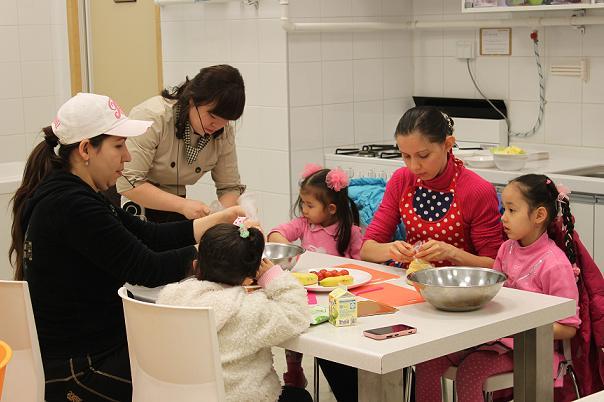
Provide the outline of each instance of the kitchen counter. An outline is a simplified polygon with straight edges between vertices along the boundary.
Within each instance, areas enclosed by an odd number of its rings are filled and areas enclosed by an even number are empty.
[[[500,170],[495,167],[485,169],[469,168],[488,181],[497,184],[505,185],[510,180],[518,176],[530,173],[538,173],[545,174],[551,178],[556,184],[563,184],[570,188],[571,192],[604,195],[604,179],[561,174],[553,173],[556,172],[602,164],[602,160],[601,151],[588,149],[579,151],[577,148],[550,146],[543,145],[513,144],[524,148],[527,152],[534,151],[548,151],[550,155],[549,159],[532,161],[528,161],[522,170],[514,171],[504,171]]]

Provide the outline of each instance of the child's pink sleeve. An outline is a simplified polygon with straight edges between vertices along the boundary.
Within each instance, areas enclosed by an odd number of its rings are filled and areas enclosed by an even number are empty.
[[[351,229],[351,237],[349,247],[349,252],[350,258],[360,260],[360,252],[362,244],[362,237],[361,228],[355,225]]]
[[[307,223],[305,218],[300,217],[294,219],[289,222],[281,224],[274,228],[269,232],[269,237],[271,233],[276,232],[280,234],[285,237],[288,241],[292,242],[297,240],[301,238],[304,232]]]
[[[282,269],[280,265],[275,265],[268,270],[259,278],[258,279],[258,285],[264,288],[271,282],[276,278],[285,272]]]

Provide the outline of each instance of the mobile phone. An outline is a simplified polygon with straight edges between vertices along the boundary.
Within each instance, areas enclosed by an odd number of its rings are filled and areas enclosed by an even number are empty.
[[[416,328],[403,324],[395,324],[395,325],[384,327],[367,330],[363,331],[363,335],[373,339],[380,340],[412,334],[417,332]]]

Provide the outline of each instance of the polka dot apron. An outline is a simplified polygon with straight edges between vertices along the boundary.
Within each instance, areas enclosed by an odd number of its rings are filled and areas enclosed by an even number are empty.
[[[467,241],[464,237],[464,226],[459,199],[455,194],[457,180],[462,162],[455,158],[455,174],[448,189],[443,192],[433,190],[426,187],[423,181],[418,178],[414,184],[405,190],[401,200],[399,208],[403,222],[406,228],[407,234],[406,242],[412,245],[421,240],[426,241],[431,239],[442,241],[467,251]],[[433,261],[433,265],[440,266],[454,265],[448,261]]]

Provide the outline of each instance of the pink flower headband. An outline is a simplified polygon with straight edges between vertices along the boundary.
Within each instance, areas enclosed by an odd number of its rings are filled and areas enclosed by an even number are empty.
[[[349,181],[348,177],[344,171],[339,168],[336,168],[329,171],[326,176],[326,185],[331,189],[338,192],[345,188],[349,185]],[[323,169],[320,165],[310,163],[305,166],[301,176],[303,180]]]

